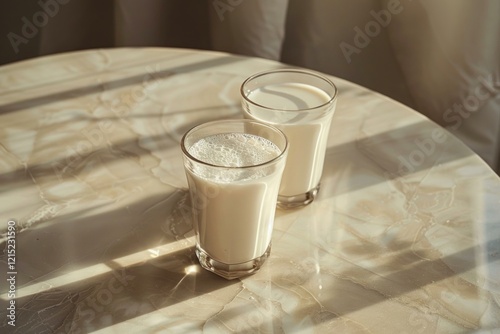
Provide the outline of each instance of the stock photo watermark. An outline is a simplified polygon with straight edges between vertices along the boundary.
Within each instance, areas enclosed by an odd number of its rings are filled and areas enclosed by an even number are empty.
[[[451,290],[456,290],[457,286],[452,288],[447,285],[440,294],[438,298],[433,298],[426,304],[427,310],[423,312],[419,310],[413,310],[408,317],[408,324],[412,331],[403,331],[402,334],[419,333],[427,333],[436,330],[430,328],[434,322],[434,324],[438,322],[440,317],[441,317],[448,312],[447,305],[452,305],[457,302],[458,296]],[[455,279],[459,281],[459,278]]]
[[[424,164],[427,158],[435,153],[436,148],[437,144],[441,144],[445,142],[448,138],[448,136],[443,129],[435,128],[432,132],[430,137],[426,138],[418,138],[414,140],[416,148],[411,151],[406,157],[401,155],[398,156],[398,162],[400,163],[398,169],[398,174],[403,175],[409,174],[415,172],[417,168]]]
[[[238,6],[243,3],[243,0],[213,0],[212,5],[220,21],[224,21],[226,12],[231,12]]]
[[[22,25],[18,33],[13,32],[9,32],[6,36],[10,43],[15,53],[19,53],[21,44],[28,44],[30,40],[36,37],[39,33],[41,28],[45,27],[49,23],[50,19],[54,17],[59,13],[61,6],[70,2],[70,0],[39,0],[37,3],[40,9],[40,10],[34,13],[31,18],[24,16],[20,19]]]
[[[192,186],[195,191],[191,192],[187,191],[185,195],[178,203],[161,228],[163,232],[179,237],[181,236],[194,226],[192,221],[198,219],[199,215],[206,209],[210,201],[218,196],[220,192],[225,187],[222,183],[217,186],[207,184],[197,187],[194,183]]]
[[[105,306],[110,305],[113,300],[114,296],[122,292],[135,277],[127,274],[125,270],[122,270],[118,273],[112,270],[113,277],[101,284],[100,288],[94,293],[83,301],[83,305],[78,314],[83,318],[85,322],[91,322],[96,317],[96,313],[104,311]]]
[[[7,311],[7,322],[9,326],[16,327],[16,279],[17,275],[16,258],[16,230],[17,222],[14,220],[9,220],[7,223],[7,239],[6,243],[7,263],[6,277],[7,287],[8,288],[7,293],[8,302]]]
[[[362,50],[369,46],[373,39],[377,37],[384,28],[388,27],[392,20],[392,17],[401,13],[405,9],[401,3],[401,0],[389,0],[385,9],[377,11],[371,9],[370,14],[373,19],[366,23],[363,28],[356,26],[353,29],[355,34],[353,38],[352,44],[342,41],[339,46],[348,64],[351,64],[353,55],[360,54]],[[407,2],[411,2],[413,0],[406,0]]]
[[[489,76],[477,78],[478,85],[467,92],[462,98],[460,103],[455,103],[443,113],[443,120],[446,130],[437,128],[433,130],[430,137],[424,138],[418,138],[414,140],[415,147],[407,156],[399,155],[398,158],[399,165],[398,168],[398,174],[403,175],[415,172],[421,166],[425,163],[426,159],[435,153],[437,145],[445,142],[448,138],[447,130],[454,131],[458,130],[462,125],[464,121],[479,111],[486,101],[500,94],[500,78],[498,74],[490,74]]]
[[[280,274],[279,283],[267,281],[261,285],[247,286],[246,289],[253,294],[251,301],[253,307],[241,316],[231,329],[238,333],[252,333],[264,331],[266,327],[274,321],[283,317],[284,313],[283,309],[285,304],[290,303],[290,289],[301,286],[315,275],[320,275],[318,259],[312,256],[308,256],[300,261],[290,261]],[[261,298],[263,292],[265,297]]]
[[[461,103],[456,103],[445,111],[443,115],[443,119],[448,125],[445,127],[452,130],[457,130],[462,125],[463,121],[469,118],[473,114],[479,111],[483,102],[499,94],[500,92],[500,76],[491,74],[487,77],[478,77],[477,80],[479,84],[473,89],[469,90],[466,96],[462,96]]]
[[[125,290],[128,285],[135,279],[135,276],[127,274],[126,270],[121,270],[119,271],[111,271],[112,277],[101,283],[97,289],[89,296],[82,301],[78,303],[78,307],[75,316],[79,323],[84,325],[85,329],[77,327],[73,322],[68,322],[64,327],[64,332],[60,333],[87,333],[89,328],[99,315],[97,314],[102,314],[107,306],[111,304],[116,296]],[[95,331],[98,328],[94,328]]]

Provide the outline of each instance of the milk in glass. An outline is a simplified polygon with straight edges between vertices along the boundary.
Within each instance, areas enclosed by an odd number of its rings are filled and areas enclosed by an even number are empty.
[[[235,264],[247,262],[263,255],[270,245],[278,191],[284,163],[263,168],[251,167],[269,162],[281,154],[281,150],[271,141],[255,135],[243,133],[226,133],[213,135],[200,139],[188,149],[189,154],[204,164],[195,164],[186,170],[195,213],[195,227],[200,248],[216,261],[227,264]]]
[[[249,106],[245,111],[247,117],[274,125],[285,133],[289,142],[289,150],[286,167],[284,171],[279,194],[283,196],[293,196],[308,192],[319,184],[323,168],[328,136],[333,113],[325,112],[321,115],[311,114],[310,110],[329,103],[332,98],[323,90],[308,84],[290,82],[267,85],[248,92],[247,98],[258,106]],[[262,105],[266,108],[258,108]],[[333,104],[329,109],[334,108]]]

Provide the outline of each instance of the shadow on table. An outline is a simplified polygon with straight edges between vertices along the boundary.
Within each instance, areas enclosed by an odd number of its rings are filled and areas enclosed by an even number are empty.
[[[361,257],[371,257],[375,266],[370,267],[365,264],[369,261],[364,259],[357,264],[354,259],[342,267],[350,269],[338,270],[324,268],[318,273],[313,263],[312,273],[305,273],[309,268],[286,265],[292,272],[282,270],[273,272],[270,280],[260,278],[259,282],[270,290],[268,292],[249,290],[248,295],[254,296],[252,300],[238,303],[228,304],[205,324],[251,333],[280,333],[285,328],[293,328],[299,331],[313,330],[310,326],[320,326],[314,329],[341,332],[365,331],[367,322],[363,322],[358,325],[355,319],[363,319],[367,321],[384,316],[384,310],[390,313],[392,309],[408,308],[408,319],[396,318],[393,324],[388,324],[385,328],[406,328],[417,332],[433,327],[428,325],[439,317],[447,318],[451,315],[461,317],[460,321],[467,327],[473,328],[480,325],[469,319],[480,319],[483,310],[467,310],[463,303],[468,303],[476,299],[489,299],[487,290],[458,276],[492,262],[498,261],[498,257],[487,259],[485,263],[477,263],[476,259],[485,252],[498,250],[500,238],[484,244],[471,247],[443,257],[430,260],[425,259],[426,253],[412,250],[410,243],[394,245],[393,255],[379,257],[364,245],[344,251],[355,253]],[[381,303],[389,303],[375,309],[371,315],[356,313]],[[253,277],[250,277],[246,286],[252,286]],[[451,269],[449,263],[462,263]],[[422,293],[411,293],[424,288]],[[381,321],[389,321],[390,317]]]
[[[234,111],[235,105],[222,105],[205,108],[199,108],[169,112],[167,116],[159,113],[128,116],[124,119],[155,117],[175,118],[179,115],[194,114],[200,114],[189,120],[178,124],[167,133],[159,135],[140,136],[108,143],[107,139],[97,146],[92,145],[92,151],[79,154],[77,145],[82,142],[90,142],[85,136],[79,141],[74,143],[75,148],[68,145],[64,147],[66,154],[58,159],[47,155],[47,163],[32,163],[12,171],[0,173],[0,193],[21,188],[24,182],[41,184],[41,179],[53,178],[55,183],[64,182],[66,177],[70,178],[78,174],[92,158],[98,159],[100,164],[106,164],[127,158],[132,158],[159,153],[174,148],[179,148],[183,134],[196,125],[209,121],[239,117]],[[145,142],[157,142],[156,151],[151,151],[137,144],[139,140]],[[115,116],[113,117],[100,117],[99,120],[107,120],[118,123],[122,121],[121,117]],[[54,143],[59,144],[57,138]]]
[[[239,280],[229,281],[201,269],[195,256],[192,236],[191,206],[187,190],[177,190],[172,193],[160,194],[148,198],[125,207],[100,213],[86,214],[82,211],[57,217],[58,221],[45,223],[19,234],[16,239],[17,251],[17,325],[12,333],[81,333],[93,331],[152,313],[166,321],[171,318],[163,311],[179,303],[202,296],[223,288],[238,289]],[[193,302],[187,311],[196,319],[198,313],[197,304]],[[139,330],[145,328],[151,319],[147,319],[144,324],[138,324]],[[2,321],[0,328],[8,326],[6,321]],[[1,308],[0,315],[5,316],[5,308]],[[228,301],[221,300],[220,308]]]
[[[150,75],[157,79],[163,79],[176,74],[193,72],[219,66],[226,65],[246,60],[247,58],[240,56],[230,55],[232,56],[221,57],[207,60],[154,72],[153,74],[145,72],[138,75],[105,82],[105,84],[115,89],[126,86],[142,84],[145,80],[145,76]],[[56,93],[30,98],[23,100],[6,104],[0,105],[0,114],[12,112],[24,109],[38,107],[46,104],[98,93],[103,91],[103,83],[100,82],[94,85],[67,90],[63,90]]]
[[[18,310],[17,315],[17,325],[12,333],[40,333],[44,332],[59,333],[88,333],[134,319],[138,319],[128,325],[126,331],[133,332],[142,331],[146,328],[152,328],[160,322],[163,329],[176,326],[176,319],[186,318],[186,313],[197,319],[200,311],[195,299],[222,289],[238,289],[239,281],[228,281],[200,268],[194,255],[194,247],[190,247],[158,257],[144,260],[140,264],[124,267],[112,261],[104,263],[111,271],[104,274],[95,276],[90,279],[51,289],[29,296],[17,299]],[[194,301],[181,310],[175,311],[176,305],[190,299]],[[152,315],[148,320],[140,319],[145,315]],[[221,309],[226,301],[220,299]]]
[[[477,155],[451,133],[428,120],[425,120],[371,135],[362,134],[354,135],[355,139],[350,142],[328,147],[326,153],[324,169],[322,179],[322,186],[328,184],[332,188],[326,192],[329,197],[355,191],[397,179],[410,182],[420,182],[431,174],[446,176],[451,176],[457,168],[469,165],[470,163],[461,166],[460,160],[476,156],[475,166],[484,168],[485,173],[489,170],[494,173]],[[439,141],[435,140],[436,134],[440,134]]]
[[[362,189],[379,183],[398,178],[403,178],[422,171],[427,171],[445,164],[476,155],[451,134],[427,121],[423,121],[413,124],[335,146],[329,147],[326,154],[323,179],[332,178],[338,183],[347,183],[347,187],[341,189],[335,185],[337,190],[331,193],[337,195],[347,192]],[[28,173],[35,177],[39,175],[43,177],[52,176],[56,171],[78,170],[80,165],[85,162],[86,158],[99,153],[107,153],[110,148],[120,154],[108,154],[101,157],[104,164],[130,156],[139,156],[153,153],[137,145],[137,137],[113,143],[108,147],[99,148],[77,158],[66,156],[49,161],[44,164],[28,165],[28,169],[23,168],[0,174],[1,187],[0,193],[10,190],[15,183],[26,178]],[[179,145],[180,138],[184,132],[196,125],[207,121],[221,119],[237,117],[237,114],[227,112],[232,107],[222,106],[213,108],[217,113],[204,115],[194,122],[179,124],[174,133],[139,138],[143,141],[154,141],[161,142],[163,150]],[[424,154],[415,142],[422,140],[429,140],[425,133],[437,129],[446,134],[446,141],[440,145],[435,144],[431,150]],[[353,168],[365,174],[369,177],[363,177],[352,172]],[[205,109],[195,109],[187,112],[207,111]],[[362,169],[369,165],[376,166],[369,169]],[[172,117],[177,114],[182,112],[173,112]],[[389,141],[393,145],[386,145]]]
[[[364,309],[379,303],[391,301],[404,305],[410,308],[422,304],[431,309],[431,315],[417,310],[415,312],[428,320],[434,316],[448,317],[450,313],[459,314],[463,312],[463,321],[474,327],[479,323],[469,323],[462,303],[465,299],[490,298],[483,296],[489,292],[481,287],[470,283],[464,279],[457,276],[499,260],[488,256],[483,263],[477,260],[493,250],[498,251],[500,239],[495,239],[482,244],[473,246],[449,255],[431,260],[427,260],[428,254],[410,249],[412,244],[401,244],[396,247],[403,250],[398,252],[387,262],[382,259],[374,259],[370,249],[361,244],[356,251],[361,252],[358,256],[364,257],[363,263],[367,263],[366,258],[371,258],[376,265],[372,268],[364,268],[353,264],[351,271],[335,273],[339,283],[335,285],[330,300],[323,301],[331,312],[327,317],[315,320],[321,322],[328,322]],[[425,295],[411,295],[411,292],[429,286]],[[301,314],[313,314],[314,308],[303,308]],[[398,319],[407,325],[412,323],[411,319]],[[414,326],[419,327],[423,324],[414,322]],[[447,280],[456,277],[454,281]],[[477,310],[479,316],[481,311]],[[450,263],[454,264],[451,268]],[[405,298],[401,299],[404,294]]]

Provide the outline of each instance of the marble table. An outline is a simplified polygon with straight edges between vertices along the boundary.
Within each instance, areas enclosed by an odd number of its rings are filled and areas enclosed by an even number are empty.
[[[44,57],[0,67],[0,203],[1,249],[0,332],[5,333],[454,333],[498,333],[500,329],[500,179],[481,159],[446,131],[414,111],[382,95],[334,77],[341,93],[331,129],[320,195],[314,203],[301,209],[276,212],[271,255],[260,272],[245,279],[228,281],[200,268],[196,261],[188,195],[179,144],[180,138],[190,127],[209,120],[241,117],[239,86],[244,79],[255,72],[286,65],[264,60],[203,51],[147,48],[137,49],[95,50]]]

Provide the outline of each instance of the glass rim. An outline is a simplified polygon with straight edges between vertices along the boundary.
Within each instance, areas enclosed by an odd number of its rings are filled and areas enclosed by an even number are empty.
[[[276,162],[282,159],[287,151],[289,146],[289,142],[287,137],[283,131],[272,125],[264,123],[259,121],[246,119],[229,119],[225,120],[216,120],[203,123],[194,126],[187,131],[183,136],[180,143],[181,149],[184,155],[190,159],[200,164],[211,167],[215,168],[236,170],[239,169],[248,169],[262,167]],[[253,123],[263,127],[268,128],[276,132],[284,138],[285,144],[279,155],[270,160],[264,162],[259,164],[243,166],[225,166],[213,164],[206,162],[195,157],[191,155],[186,147],[185,142],[188,135],[199,128],[204,126],[208,126],[216,124],[221,124],[224,123]],[[278,146],[277,144],[273,142],[274,145]],[[232,133],[230,132],[222,132],[225,133]],[[237,132],[240,133],[245,133],[243,132]]]
[[[240,87],[240,94],[245,101],[253,105],[267,110],[283,112],[289,112],[289,113],[305,111],[320,109],[333,103],[337,99],[338,93],[338,89],[336,85],[328,78],[320,73],[310,70],[304,69],[282,68],[278,69],[268,70],[254,74],[244,80]],[[243,87],[251,81],[260,77],[277,73],[295,73],[307,75],[312,76],[324,81],[334,89],[334,91],[332,95],[328,101],[320,105],[314,107],[306,108],[300,108],[292,110],[282,109],[269,107],[258,103],[248,98]],[[325,92],[329,95],[329,93]]]

